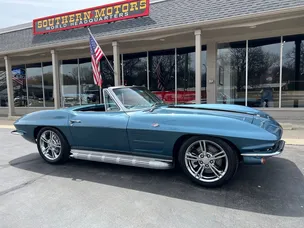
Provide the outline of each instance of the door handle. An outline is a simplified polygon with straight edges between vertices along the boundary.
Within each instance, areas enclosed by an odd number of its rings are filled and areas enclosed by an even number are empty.
[[[81,123],[81,120],[71,120],[69,121],[71,126],[72,125],[75,123]]]

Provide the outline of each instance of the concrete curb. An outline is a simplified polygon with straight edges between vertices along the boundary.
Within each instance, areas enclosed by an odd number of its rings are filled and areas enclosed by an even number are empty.
[[[16,128],[12,125],[0,125],[0,129],[14,129]]]
[[[304,129],[304,124],[290,123],[284,122],[282,122],[280,123],[284,130],[291,130],[300,129]]]
[[[20,116],[9,116],[11,117],[7,117],[7,120],[15,121],[20,118],[22,117]]]
[[[293,130],[294,128],[292,124],[288,123],[280,123],[284,131],[285,130]]]
[[[288,145],[304,145],[304,139],[287,139],[283,138],[284,141],[285,139],[285,144]]]

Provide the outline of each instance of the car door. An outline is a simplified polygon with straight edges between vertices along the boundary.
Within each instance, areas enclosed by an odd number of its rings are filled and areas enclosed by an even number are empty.
[[[135,154],[143,154],[155,157],[160,157],[169,158],[172,156],[173,146],[176,140],[181,134],[174,131],[177,129],[176,124],[178,127],[177,119],[173,117],[169,119],[167,114],[155,114],[147,111],[145,112],[137,112],[130,115],[128,126],[128,133],[130,148],[131,152]]]
[[[127,127],[129,116],[123,111],[119,107],[115,101],[111,98],[107,92],[105,92],[105,105],[107,110],[104,112],[84,111],[84,112],[79,111],[75,111],[71,113],[69,120],[71,134],[73,138],[73,147],[79,149],[93,150],[97,150],[107,152],[115,151],[124,152],[129,152],[129,146],[127,134]]]

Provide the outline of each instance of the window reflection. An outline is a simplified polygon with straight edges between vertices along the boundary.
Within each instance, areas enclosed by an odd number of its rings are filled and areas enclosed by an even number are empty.
[[[26,80],[25,65],[21,65],[17,66],[13,66],[12,69],[13,91],[14,90],[13,95],[14,93],[14,103],[15,107],[23,107],[27,106],[27,95]]]
[[[206,86],[207,70],[207,53],[206,46],[202,46],[202,54],[201,52],[202,60],[202,68],[201,85],[201,103],[207,103],[207,97]]]
[[[280,67],[280,42],[281,40],[279,36],[278,38],[272,38],[257,40],[250,40],[248,44],[249,45],[248,56],[248,100],[260,99],[260,107],[279,107],[279,95]]]
[[[7,89],[6,76],[6,69],[4,67],[0,67],[0,107],[7,107],[8,105]]]
[[[62,94],[62,103],[64,107],[74,106],[80,104],[79,90],[78,71],[78,63],[77,59],[73,60],[63,60],[61,66],[61,75],[62,84],[61,88]]]
[[[137,53],[133,54],[124,54],[123,57],[123,68],[124,80],[123,84],[129,86],[135,85],[139,86],[143,86],[147,87],[147,53]]]
[[[181,48],[177,49],[177,103],[195,103],[195,47],[190,47],[186,48]],[[202,68],[201,91],[201,103],[206,103],[206,75],[207,71],[206,62],[206,49],[203,45],[202,54],[201,52],[202,58]]]
[[[43,107],[44,105],[43,97],[42,80],[42,72],[41,63],[36,63],[34,64],[27,64],[26,67],[27,86],[28,88],[28,106],[35,107]]]
[[[100,103],[101,94],[102,91],[99,86],[94,83],[93,73],[92,68],[91,60],[90,58],[87,58],[83,59],[79,59],[79,72],[80,82],[81,100],[81,104],[85,104]]]
[[[53,73],[52,62],[44,62],[46,63],[42,63],[43,69],[43,76],[44,86],[45,102],[45,106],[48,107],[54,107],[53,88]]]
[[[282,80],[282,90],[281,107],[288,107],[286,108],[295,107],[304,107],[304,35],[300,35],[296,36],[292,36],[284,37],[283,54]]]
[[[218,48],[217,57],[218,78],[217,103],[230,104],[245,105],[245,91],[246,69],[246,41],[242,41],[238,42],[218,44]],[[248,106],[255,107],[259,106],[259,102],[258,99],[253,97],[253,98],[248,99]]]
[[[175,49],[165,50],[159,51],[149,52],[149,56],[150,86],[150,90],[155,94],[161,98],[164,102],[169,103],[175,103]]]
[[[193,47],[189,48],[183,48],[177,49],[177,103],[181,104],[184,103],[195,103],[195,49],[196,48]]]

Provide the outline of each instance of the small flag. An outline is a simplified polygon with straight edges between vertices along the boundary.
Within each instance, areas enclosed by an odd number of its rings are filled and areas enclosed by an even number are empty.
[[[100,69],[100,61],[104,54],[102,50],[91,33],[90,34],[90,44],[91,60],[93,72],[94,82],[97,85],[101,87],[102,85],[102,79]]]

